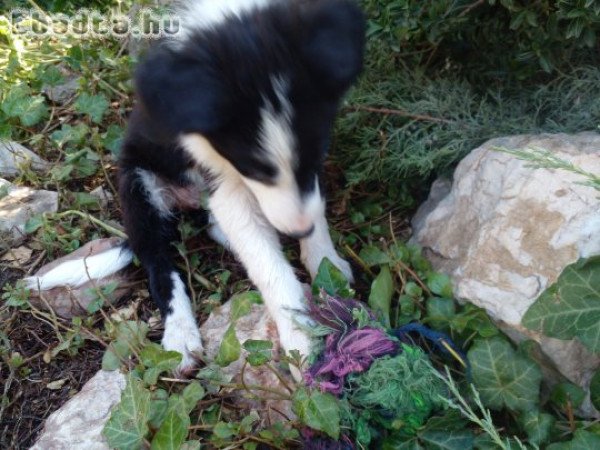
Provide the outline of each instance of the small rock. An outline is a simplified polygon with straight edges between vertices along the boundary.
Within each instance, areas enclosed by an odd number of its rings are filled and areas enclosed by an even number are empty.
[[[104,208],[106,207],[113,201],[114,197],[111,192],[106,190],[101,186],[99,186],[91,191],[90,190],[90,195],[91,195],[97,198],[100,206]]]
[[[46,212],[51,213],[57,212],[58,208],[58,193],[44,190],[36,190],[26,187],[18,187],[5,180],[0,179],[0,189],[6,189],[6,195],[0,198],[0,241],[0,248],[10,246],[17,245],[25,239],[25,224],[32,216]]]
[[[133,287],[128,283],[123,271],[101,279],[91,280],[76,288],[68,286],[61,286],[39,292],[37,289],[32,289],[30,295],[30,301],[34,306],[45,309],[49,307],[60,317],[69,318],[80,315],[86,315],[88,306],[98,298],[93,289],[95,287],[100,289],[112,283],[117,283],[117,287],[107,298],[114,301],[132,293]],[[41,267],[33,276],[38,278],[64,262],[75,259],[79,259],[97,254],[119,245],[123,242],[118,238],[106,238],[92,241],[86,244],[74,252],[53,261]]]
[[[42,91],[52,102],[60,104],[64,104],[74,97],[78,90],[80,77],[72,75],[69,75],[64,83],[59,84],[55,86],[43,86]]]
[[[273,354],[278,355],[279,339],[276,326],[264,305],[253,304],[250,313],[238,319],[235,325],[236,336],[242,345],[247,339],[262,340],[273,342]],[[237,390],[233,393],[238,397],[233,398],[234,403],[248,410],[257,409],[261,418],[269,423],[285,421],[296,418],[291,409],[291,402],[286,400],[256,400],[253,396],[265,397],[265,393],[257,390],[246,392]],[[205,344],[205,355],[208,361],[214,360],[218,353],[220,345],[224,335],[231,323],[231,300],[212,311],[209,317],[200,327],[202,339]],[[274,374],[263,366],[253,367],[247,364],[244,373],[244,384],[249,385],[257,385],[287,393],[286,388]],[[242,348],[242,356],[237,360],[221,370],[235,382],[241,383],[242,370],[247,352]],[[294,386],[295,382],[290,374],[280,373],[288,386]]]
[[[43,431],[31,450],[108,450],[109,448],[102,433],[104,426],[111,414],[111,408],[120,401],[121,394],[126,384],[125,376],[118,371],[105,371],[101,370],[84,385],[81,391],[72,398],[59,409],[50,415],[46,421]]]
[[[9,141],[0,141],[0,176],[13,177],[18,175],[21,170],[21,166],[30,162],[31,164],[31,169],[38,172],[48,170],[50,163],[44,160],[27,148],[17,142]]]
[[[575,135],[558,134],[526,135],[494,139],[474,150],[462,160],[455,172],[451,190],[443,199],[433,198],[415,215],[413,240],[420,244],[436,269],[447,273],[452,277],[456,297],[484,308],[514,340],[533,339],[539,343],[543,352],[570,381],[587,389],[592,375],[600,366],[600,358],[590,353],[578,341],[563,341],[534,333],[521,326],[521,319],[540,294],[556,280],[566,266],[582,258],[600,254],[600,197],[595,189],[579,184],[584,180],[580,175],[562,170],[537,169],[509,154],[495,151],[496,146],[511,149],[541,148],[591,173],[600,173],[600,133],[582,133]],[[587,413],[595,414],[589,407]]]

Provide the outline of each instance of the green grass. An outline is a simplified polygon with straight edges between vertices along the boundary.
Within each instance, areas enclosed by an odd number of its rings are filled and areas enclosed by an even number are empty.
[[[548,132],[575,132],[596,130],[600,124],[600,103],[591,92],[597,92],[600,87],[600,70],[596,67],[582,67],[542,85],[516,88],[501,86],[485,89],[449,74],[432,78],[418,70],[401,69],[383,75],[367,67],[365,74],[347,100],[343,113],[338,122],[335,157],[345,169],[349,184],[376,182],[392,183],[415,177],[424,178],[450,169],[469,152],[487,140],[496,137],[517,134]]]

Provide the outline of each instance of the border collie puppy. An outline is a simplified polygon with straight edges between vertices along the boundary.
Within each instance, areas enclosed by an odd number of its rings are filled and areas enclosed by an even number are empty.
[[[304,305],[303,287],[280,249],[278,233],[299,239],[302,261],[313,278],[323,257],[327,257],[351,279],[350,265],[337,255],[329,235],[318,177],[328,150],[331,130],[340,100],[357,76],[362,66],[365,22],[362,13],[352,0],[195,0],[183,5],[177,12],[182,21],[179,33],[152,48],[138,68],[134,79],[137,99],[121,154],[119,190],[128,243],[104,253],[62,265],[42,277],[28,279],[30,287],[46,289],[65,284],[80,285],[89,277],[100,278],[125,267],[135,253],[148,273],[150,292],[163,316],[165,328],[162,343],[165,349],[178,351],[184,356],[180,368],[184,371],[194,366],[194,352],[201,352],[202,345],[186,285],[173,260],[171,242],[177,239],[177,212],[198,209],[201,190],[209,192],[211,235],[232,250],[243,264],[276,323],[283,349],[309,354],[310,342],[306,334],[298,327]]]

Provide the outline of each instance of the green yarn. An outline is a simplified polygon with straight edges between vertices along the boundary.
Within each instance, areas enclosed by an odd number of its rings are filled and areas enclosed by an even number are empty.
[[[431,364],[427,355],[419,348],[402,345],[402,352],[393,357],[387,356],[375,360],[367,372],[348,376],[349,389],[347,393],[347,399],[352,405],[369,410],[378,411],[384,417],[391,419],[390,423],[393,428],[401,428],[407,431],[414,431],[424,424],[433,411],[442,407],[443,403],[439,397],[447,397],[445,386],[436,374],[435,368]]]

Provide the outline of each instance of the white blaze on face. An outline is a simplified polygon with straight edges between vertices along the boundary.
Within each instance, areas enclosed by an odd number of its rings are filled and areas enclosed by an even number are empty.
[[[318,215],[322,210],[322,201],[317,182],[314,190],[307,196],[302,197],[295,178],[294,170],[297,165],[296,155],[294,151],[295,141],[291,126],[293,111],[287,97],[287,83],[281,78],[272,77],[273,89],[280,103],[280,110],[276,111],[270,101],[265,101],[265,106],[261,110],[261,125],[259,142],[266,160],[277,168],[277,175],[272,186],[243,176],[243,181],[256,197],[262,211],[270,223],[280,232],[291,235],[298,234],[302,235],[312,228]]]

